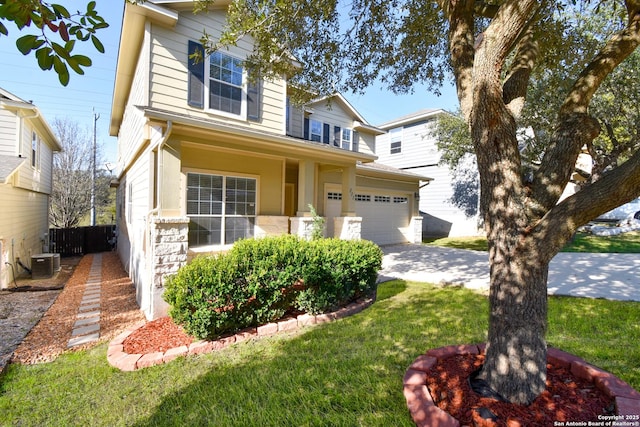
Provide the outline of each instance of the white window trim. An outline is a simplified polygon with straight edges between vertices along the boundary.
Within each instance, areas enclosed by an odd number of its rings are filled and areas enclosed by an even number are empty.
[[[181,190],[182,194],[181,201],[181,208],[180,208],[182,216],[189,217],[187,214],[187,174],[191,173],[211,175],[219,175],[224,177],[226,182],[226,177],[248,178],[256,179],[256,186],[255,215],[251,216],[257,219],[260,215],[259,213],[260,199],[260,176],[256,175],[237,172],[233,172],[216,170],[210,170],[194,168],[183,168],[181,175]],[[189,247],[189,251],[205,253],[215,250],[222,250],[227,249],[233,246],[233,243],[229,244],[206,245],[194,247]],[[233,217],[231,214],[229,217]],[[224,228],[222,232],[224,233]]]
[[[322,121],[314,119],[309,119],[309,140],[313,142],[323,143],[323,132],[324,124]],[[320,133],[319,134],[315,134],[312,132],[313,126],[314,122],[315,123],[319,124]],[[317,140],[317,141],[313,139],[313,135],[320,135],[319,136],[319,140]]]
[[[206,59],[205,66],[205,98],[204,102],[206,111],[212,114],[224,117],[236,119],[247,120],[247,72],[244,66],[243,69],[242,74],[241,97],[241,109],[240,114],[235,114],[216,109],[211,107],[210,102],[211,93],[210,90],[211,76],[210,78],[211,57]],[[223,55],[242,61],[239,57],[225,52],[219,52]],[[226,81],[222,83],[229,84]]]
[[[389,154],[400,154],[402,151],[403,127],[399,127],[395,128],[389,130]],[[394,152],[393,143],[399,143],[399,147]]]
[[[342,128],[341,131],[341,148],[347,150],[353,150],[353,137],[354,131],[350,128]],[[345,140],[345,131],[348,131],[349,138]],[[345,142],[347,146],[345,148]]]

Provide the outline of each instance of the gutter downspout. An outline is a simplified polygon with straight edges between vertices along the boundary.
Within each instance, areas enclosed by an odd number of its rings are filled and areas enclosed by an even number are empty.
[[[167,127],[156,147],[151,149],[152,152],[157,150],[158,156],[158,160],[156,178],[156,206],[147,213],[147,232],[145,233],[148,240],[146,246],[149,247],[151,243],[151,237],[150,220],[152,215],[158,215],[161,207],[162,186],[163,164],[163,157],[162,152],[171,134],[173,125],[171,120],[167,120]],[[151,269],[152,262],[151,258],[147,263],[151,287],[149,291],[148,307],[144,316],[153,315],[154,296],[153,291],[154,286],[153,279],[153,273]],[[146,252],[152,257],[153,255],[151,249]]]
[[[167,128],[164,134],[161,139],[156,146],[157,147],[151,149],[152,152],[157,150],[158,154],[158,162],[156,178],[156,205],[153,209],[148,212],[147,217],[158,214],[161,206],[162,185],[163,163],[163,158],[162,151],[168,140],[172,132],[172,127],[173,125],[171,120],[167,120]]]

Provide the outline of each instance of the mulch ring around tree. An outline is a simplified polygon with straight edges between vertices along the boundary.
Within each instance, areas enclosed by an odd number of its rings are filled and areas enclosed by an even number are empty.
[[[431,350],[416,359],[406,372],[404,379],[404,392],[409,410],[417,426],[457,426],[502,427],[592,425],[604,425],[608,422],[630,420],[627,416],[636,417],[640,414],[640,394],[624,382],[611,374],[593,366],[573,355],[552,348],[548,349],[547,380],[546,390],[528,406],[517,405],[482,396],[474,392],[469,381],[470,376],[481,367],[484,360],[484,346],[469,345],[444,347]]]

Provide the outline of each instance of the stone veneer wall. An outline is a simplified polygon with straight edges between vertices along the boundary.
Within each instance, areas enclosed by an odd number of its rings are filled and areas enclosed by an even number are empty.
[[[412,216],[409,226],[409,234],[407,237],[409,243],[422,243],[422,237],[423,231],[422,227],[423,221],[423,216]]]
[[[362,221],[362,217],[335,217],[334,220],[334,237],[345,240],[357,240],[361,238]]]
[[[291,230],[290,234],[298,236],[309,240],[312,236],[314,217],[290,217],[291,226]]]
[[[189,217],[154,217],[151,221],[151,250],[150,275],[151,279],[150,290],[150,308],[145,310],[145,314],[148,319],[154,319],[167,315],[168,305],[161,297],[164,290],[164,280],[166,276],[176,273],[180,267],[186,264],[188,248],[188,231]]]
[[[254,235],[256,237],[261,237],[285,234],[288,234],[289,216],[257,216],[256,219]]]

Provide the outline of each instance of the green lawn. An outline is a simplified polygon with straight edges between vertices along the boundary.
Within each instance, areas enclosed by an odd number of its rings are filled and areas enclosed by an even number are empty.
[[[361,313],[332,323],[306,328],[293,335],[280,336],[239,344],[216,353],[179,359],[168,364],[128,373],[119,371],[107,365],[105,344],[88,351],[64,355],[52,363],[29,366],[11,365],[0,383],[0,426],[72,426],[166,426],[203,425],[224,426],[413,426],[402,393],[402,377],[409,364],[428,349],[445,345],[482,342],[486,337],[488,304],[486,297],[462,288],[434,288],[428,284],[394,281],[380,285],[377,303]],[[640,303],[558,297],[549,297],[549,344],[578,355],[617,375],[638,389],[640,384]]]
[[[631,232],[614,236],[595,236],[585,233],[578,232],[574,238],[563,250],[563,252],[580,252],[603,253],[640,253],[640,232]],[[429,239],[424,242],[427,244],[454,248],[487,251],[487,242],[485,237],[462,237],[460,238],[447,238]]]

